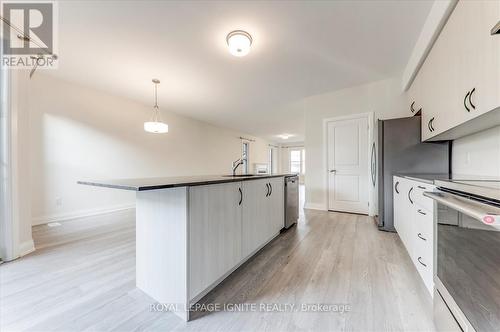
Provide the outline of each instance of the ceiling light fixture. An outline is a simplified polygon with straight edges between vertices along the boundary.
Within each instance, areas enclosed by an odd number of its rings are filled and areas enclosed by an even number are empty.
[[[252,39],[251,35],[247,32],[242,30],[234,30],[227,35],[226,39],[229,49],[230,53],[235,56],[240,57],[247,55],[250,51],[250,48],[252,43]]]
[[[282,139],[286,140],[292,136],[294,135],[288,134],[282,134],[277,136],[280,137]]]
[[[162,122],[161,117],[160,110],[158,105],[157,90],[157,85],[161,82],[157,79],[153,79],[152,81],[154,84],[154,93],[155,103],[153,107],[153,113],[150,121],[144,123],[144,131],[152,133],[168,133],[168,124]]]

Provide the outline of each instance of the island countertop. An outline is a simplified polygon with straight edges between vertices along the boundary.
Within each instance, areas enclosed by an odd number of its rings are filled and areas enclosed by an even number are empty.
[[[168,177],[144,178],[119,179],[99,180],[87,180],[77,181],[78,184],[109,188],[136,191],[154,190],[168,188],[205,185],[223,183],[236,182],[278,177],[293,176],[298,175],[291,173],[279,173],[275,174],[269,174],[241,176],[221,175],[208,175],[190,176]]]

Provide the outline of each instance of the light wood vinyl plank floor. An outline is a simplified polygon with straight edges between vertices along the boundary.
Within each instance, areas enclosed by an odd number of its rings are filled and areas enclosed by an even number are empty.
[[[263,331],[434,331],[430,299],[397,234],[378,231],[372,219],[366,216],[309,210],[302,214],[298,225],[278,237],[200,301],[201,304],[293,304],[299,307],[303,304],[348,304],[352,310],[344,313],[326,312],[197,312],[193,321],[186,323],[171,313],[150,311],[150,306],[154,301],[135,287],[135,217],[131,211],[67,222],[58,227],[36,226],[33,231],[37,251],[18,260],[0,266],[0,330],[6,331]]]

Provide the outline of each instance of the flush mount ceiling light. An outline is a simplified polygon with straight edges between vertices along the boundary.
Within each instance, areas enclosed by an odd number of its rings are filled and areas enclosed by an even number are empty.
[[[240,57],[247,55],[250,51],[250,48],[252,43],[252,39],[251,35],[247,32],[242,30],[234,30],[227,35],[226,39],[229,49],[230,53],[235,56]]]
[[[155,103],[153,107],[153,113],[150,121],[144,123],[144,131],[152,133],[168,133],[168,124],[162,122],[161,117],[160,110],[158,104],[157,91],[157,87],[160,82],[158,79],[153,79],[152,81],[154,84],[154,93]]]
[[[276,135],[280,138],[286,140],[294,135],[288,134],[282,134],[280,135]]]

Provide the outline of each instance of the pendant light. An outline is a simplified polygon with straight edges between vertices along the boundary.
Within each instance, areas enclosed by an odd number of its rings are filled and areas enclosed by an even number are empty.
[[[155,103],[153,107],[153,113],[150,122],[144,122],[144,131],[152,133],[168,133],[168,124],[162,122],[161,117],[159,106],[158,107],[157,87],[160,82],[158,79],[153,79],[152,81],[154,84],[154,93]]]

